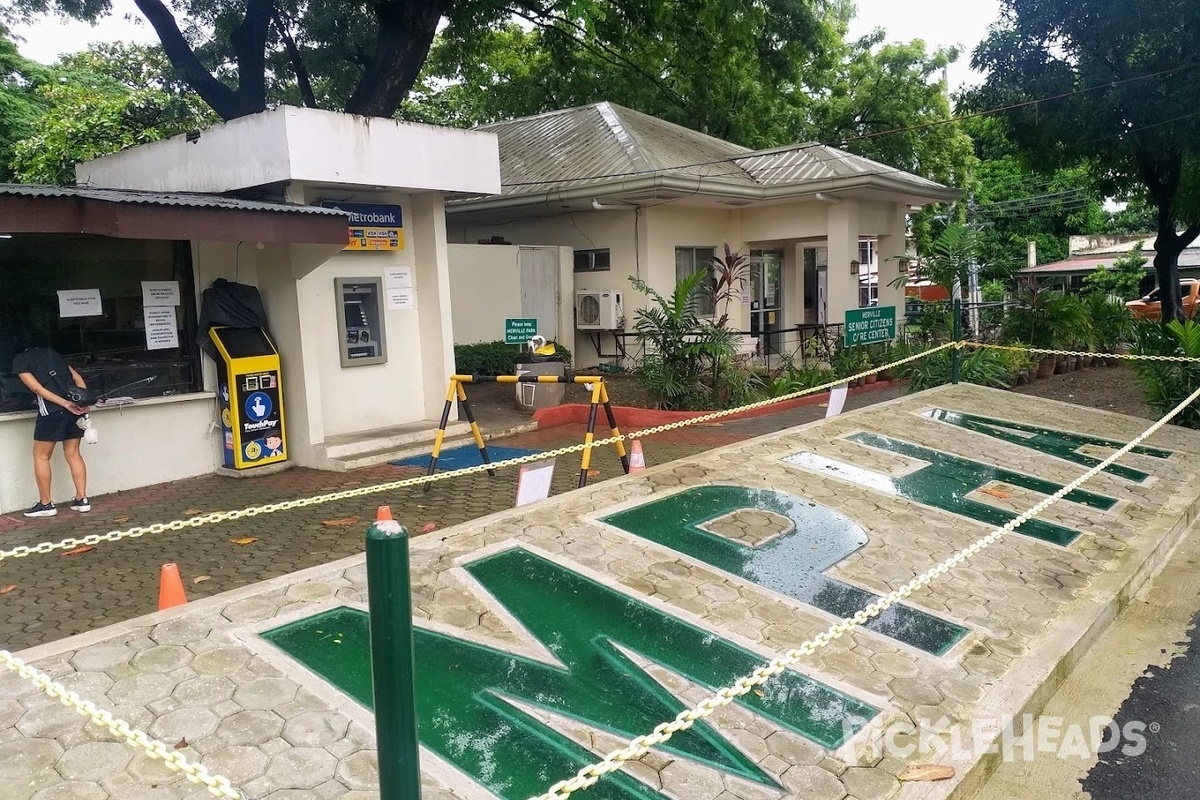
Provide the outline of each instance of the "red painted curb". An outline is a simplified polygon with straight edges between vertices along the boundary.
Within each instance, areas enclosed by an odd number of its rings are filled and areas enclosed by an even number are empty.
[[[627,430],[650,427],[699,417],[712,412],[702,411],[669,411],[620,406],[613,406],[618,425]],[[568,424],[586,424],[590,408],[589,404],[576,403],[543,408],[534,412],[533,419],[541,430]],[[747,419],[810,405],[815,405],[828,402],[830,392],[824,392],[734,414],[723,418],[727,420]],[[894,380],[881,382],[850,389],[848,394],[853,395],[897,387],[903,382]],[[603,428],[606,424],[601,416],[597,426]]]

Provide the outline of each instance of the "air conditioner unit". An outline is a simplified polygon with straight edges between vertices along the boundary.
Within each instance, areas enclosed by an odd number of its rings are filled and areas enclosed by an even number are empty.
[[[624,325],[621,293],[613,290],[588,290],[576,292],[576,328],[582,330],[618,330]]]

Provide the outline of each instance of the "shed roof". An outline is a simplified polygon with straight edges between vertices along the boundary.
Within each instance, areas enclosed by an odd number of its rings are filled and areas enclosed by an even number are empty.
[[[752,199],[767,199],[843,189],[870,188],[902,194],[928,202],[956,199],[960,193],[943,185],[863,157],[815,142],[756,151],[611,103],[603,102],[479,127],[496,134],[499,141],[502,191],[500,199],[456,201],[455,206],[511,205],[516,198],[540,198],[550,193],[587,189],[599,197],[631,192],[645,179],[656,179],[658,188],[674,182],[696,194],[732,195]]]

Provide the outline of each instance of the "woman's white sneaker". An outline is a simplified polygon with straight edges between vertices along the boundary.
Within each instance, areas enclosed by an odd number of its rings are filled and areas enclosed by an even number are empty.
[[[91,509],[90,499],[86,498],[73,500],[70,506],[71,509],[77,512],[84,513],[89,512]]]

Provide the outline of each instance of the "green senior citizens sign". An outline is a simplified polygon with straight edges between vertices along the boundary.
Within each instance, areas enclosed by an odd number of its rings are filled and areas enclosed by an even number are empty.
[[[845,344],[849,346],[894,340],[896,333],[896,306],[882,306],[868,308],[850,309],[845,312]]]

